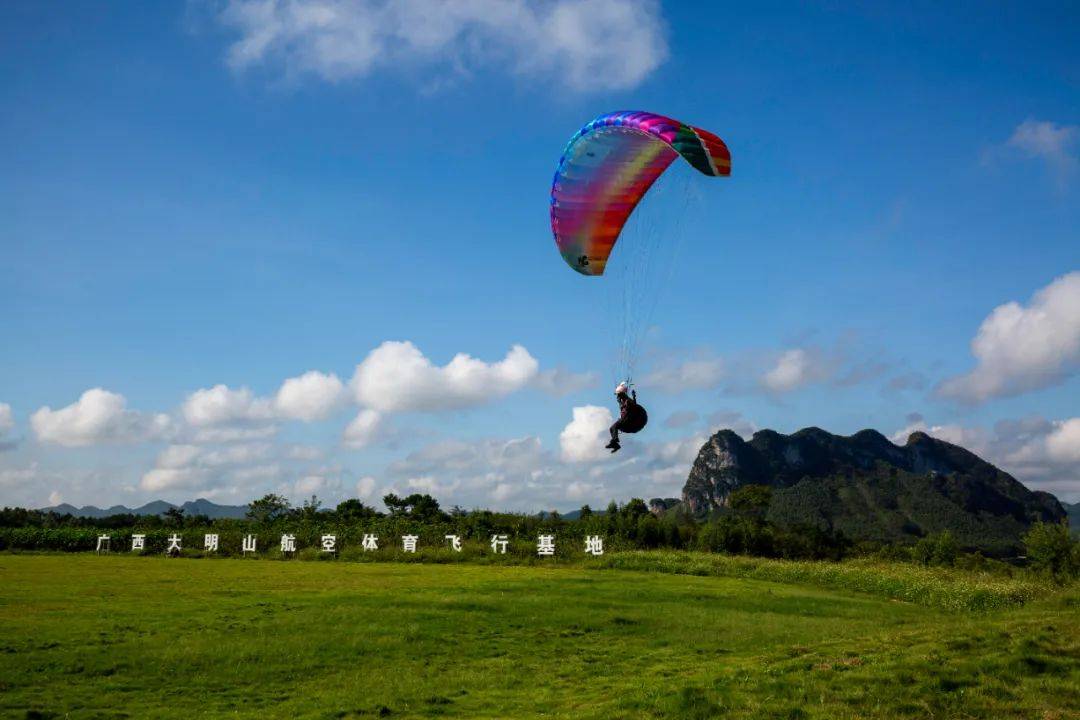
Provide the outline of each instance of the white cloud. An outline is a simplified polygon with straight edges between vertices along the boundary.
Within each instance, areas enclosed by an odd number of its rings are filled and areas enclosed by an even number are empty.
[[[326,374],[312,370],[300,376],[285,380],[274,398],[274,409],[279,417],[310,422],[327,418],[347,400],[344,385],[335,374]]]
[[[533,382],[535,386],[546,393],[556,397],[564,397],[581,391],[596,385],[599,379],[598,374],[591,372],[575,373],[563,367],[558,367],[553,369],[542,371],[537,374]]]
[[[285,456],[289,459],[310,461],[318,459],[323,456],[323,450],[318,447],[307,445],[290,445],[285,452]]]
[[[0,403],[0,437],[4,436],[14,428],[14,422],[12,410],[10,405],[5,403]]]
[[[144,474],[140,482],[140,489],[152,492],[182,488],[192,488],[206,482],[206,472],[201,469],[193,467],[189,468],[154,468]]]
[[[281,69],[287,77],[312,75],[333,83],[406,67],[427,69],[439,79],[450,67],[461,77],[475,68],[491,67],[530,77],[546,76],[572,91],[622,89],[637,86],[666,59],[667,49],[659,4],[651,0],[230,0],[220,15],[220,21],[241,35],[229,48],[228,63],[238,72],[262,65]]]
[[[830,364],[822,354],[813,349],[803,348],[794,348],[782,353],[770,369],[761,375],[761,383],[769,391],[775,393],[785,393],[793,391],[812,383],[827,379],[830,373]]]
[[[1056,175],[1059,182],[1064,183],[1077,166],[1078,161],[1075,150],[1080,133],[1080,127],[1059,125],[1053,122],[1028,119],[1016,127],[1005,146],[1018,151],[1030,159],[1037,159],[1046,162]]]
[[[480,405],[505,396],[522,388],[534,380],[538,371],[538,362],[520,345],[513,346],[504,359],[490,364],[462,353],[457,354],[446,366],[436,366],[411,343],[387,341],[371,352],[357,367],[350,384],[357,402],[363,406],[383,412],[432,411],[463,408]]]
[[[963,447],[1008,472],[1031,489],[1048,491],[1067,501],[1080,501],[1080,417],[1052,420],[1036,417],[1000,421],[990,430],[978,427],[966,427],[954,424],[929,425],[918,415],[914,415],[909,425],[890,436],[894,443],[903,444],[911,432],[918,430],[937,438]]]
[[[381,413],[368,409],[360,411],[344,430],[342,441],[345,446],[356,449],[365,447],[375,442],[378,438],[383,426]]]
[[[711,414],[708,418],[709,429],[711,433],[719,429],[730,429],[741,437],[748,440],[759,428],[754,422],[744,417],[741,412],[733,411],[718,411]]]
[[[704,352],[699,356],[684,360],[662,364],[644,376],[640,384],[644,387],[654,388],[664,392],[673,394],[688,391],[703,390],[715,388],[725,378],[726,368],[723,359]]]
[[[374,477],[368,476],[364,476],[357,481],[355,489],[357,497],[362,500],[370,498],[376,487],[376,481]]]
[[[701,449],[708,439],[705,435],[696,435],[668,441],[653,443],[648,446],[646,451],[649,456],[657,460],[664,465],[674,464],[684,466],[689,470],[689,465],[695,460]]]
[[[431,495],[436,497],[443,496],[456,490],[460,485],[460,481],[453,481],[449,483],[441,483],[433,476],[421,476],[423,477],[410,478],[406,480],[406,485],[411,492],[418,492]]]
[[[892,434],[890,438],[892,442],[898,445],[905,445],[909,436],[915,432],[922,432],[935,438],[968,449],[982,447],[985,442],[985,435],[980,429],[968,428],[954,424],[935,425],[931,426],[921,419],[917,419]]]
[[[517,492],[515,486],[509,483],[497,483],[490,494],[493,501],[500,502],[506,501],[511,498]]]
[[[0,403],[0,452],[12,449],[17,446],[17,441],[11,440],[5,440],[5,436],[13,429],[15,424],[12,411],[10,405],[4,403]]]
[[[221,383],[211,388],[198,390],[188,396],[182,407],[182,413],[186,421],[193,426],[203,426],[224,425],[232,423],[271,420],[274,415],[270,400],[255,397],[250,389],[243,387],[234,390]]]
[[[612,413],[607,407],[591,406],[574,407],[572,419],[565,427],[559,436],[562,459],[567,462],[587,462],[599,460],[609,453],[604,447],[608,430],[614,419]]]
[[[602,497],[605,490],[604,484],[594,484],[581,481],[573,481],[566,486],[566,495],[568,499],[578,501],[586,499],[595,500]]]
[[[972,351],[977,361],[976,367],[968,373],[944,381],[938,388],[939,395],[977,404],[996,397],[1010,396],[1058,384],[1080,368],[1080,271],[1074,271],[1057,279],[1037,292],[1026,307],[1014,301],[997,307],[983,322],[971,344]]]
[[[388,466],[388,473],[397,477],[412,477],[441,474],[453,474],[474,486],[488,486],[505,479],[521,480],[527,477],[536,469],[548,461],[539,438],[531,436],[506,440],[490,439],[470,442],[459,440],[441,440],[411,453],[407,457]]]
[[[140,489],[150,492],[184,489],[198,489],[200,494],[221,489],[225,484],[234,488],[276,478],[282,471],[278,463],[270,462],[276,449],[267,443],[248,443],[214,448],[191,444],[170,444],[158,454],[154,467],[142,475],[139,485]]]
[[[684,411],[677,411],[668,416],[664,423],[664,427],[669,428],[681,428],[698,422],[700,415],[696,412],[689,409]]]
[[[94,388],[84,392],[76,402],[58,410],[42,407],[31,416],[31,425],[39,441],[73,447],[110,442],[124,443],[160,438],[170,431],[172,424],[168,416],[161,414],[146,414],[126,409],[126,400],[122,395],[99,388]]]
[[[44,479],[44,475],[41,471],[37,462],[33,462],[28,467],[19,469],[14,468],[0,469],[0,486],[14,486],[22,484],[30,483]]]
[[[274,437],[278,431],[277,425],[262,425],[253,427],[233,427],[227,426],[213,427],[201,427],[189,433],[191,442],[197,444],[209,444],[243,442],[268,439]]]
[[[1056,462],[1065,463],[1075,463],[1080,465],[1080,418],[1071,418],[1057,424],[1047,437],[1045,442],[1048,458]]]
[[[48,501],[50,506],[54,506],[58,505],[63,502],[63,494],[56,490],[54,490],[49,494]]]
[[[313,495],[318,498],[322,507],[331,507],[343,498],[342,488],[345,482],[352,482],[350,473],[339,465],[334,464],[309,469],[303,472],[292,482],[281,482],[275,491],[290,498],[297,507],[310,501]],[[289,477],[292,473],[278,471],[271,474],[267,465],[267,479],[281,479]],[[258,467],[251,470],[259,471]]]

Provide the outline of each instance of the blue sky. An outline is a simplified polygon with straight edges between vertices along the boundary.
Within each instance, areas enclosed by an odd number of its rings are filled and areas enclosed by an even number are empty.
[[[67,3],[62,12],[34,2],[0,7],[0,364],[0,504],[136,504],[153,498],[244,502],[267,491],[376,501],[386,489],[431,491],[445,503],[533,510],[677,493],[699,445],[717,428],[792,430],[812,424],[844,435],[871,426],[901,442],[910,429],[922,429],[981,453],[1032,486],[1080,501],[1080,54],[1077,9],[1034,2],[949,10],[932,3],[855,8],[840,4],[761,4],[758,8],[635,0],[454,2]],[[590,118],[615,109],[649,109],[713,130],[732,148],[732,178],[695,182],[673,269],[651,316],[636,378],[653,422],[616,457],[602,454],[613,381],[610,289],[568,270],[553,246],[547,212],[551,175],[568,138]],[[461,352],[474,360],[446,367]]]

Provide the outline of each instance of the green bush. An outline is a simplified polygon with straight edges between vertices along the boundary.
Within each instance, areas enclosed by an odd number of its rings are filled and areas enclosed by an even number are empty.
[[[1080,542],[1071,537],[1067,523],[1063,521],[1058,524],[1046,524],[1038,521],[1024,537],[1024,543],[1030,567],[1037,572],[1049,575],[1061,582],[1080,576]]]

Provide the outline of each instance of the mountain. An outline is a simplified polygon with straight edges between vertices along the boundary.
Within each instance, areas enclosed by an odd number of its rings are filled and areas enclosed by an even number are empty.
[[[245,517],[248,506],[219,505],[203,498],[186,502],[179,506],[163,501],[153,501],[135,508],[117,505],[104,509],[93,506],[76,507],[66,503],[40,509],[44,512],[51,511],[61,515],[68,514],[79,517],[100,518],[121,514],[146,515],[162,515],[172,508],[179,507],[189,516],[198,515],[206,515],[212,519],[223,518],[241,518]]]
[[[1067,515],[1070,527],[1074,533],[1080,532],[1080,502],[1071,504],[1069,503],[1061,502],[1061,504],[1065,510]]]
[[[806,524],[839,531],[852,539],[891,542],[915,539],[927,534],[949,530],[962,545],[998,555],[1018,551],[1023,533],[1037,520],[1056,522],[1065,517],[1065,510],[1051,494],[1031,491],[1011,476],[963,448],[915,431],[900,447],[875,430],[864,430],[845,438],[811,427],[787,436],[770,430],[758,431],[748,443],[731,430],[722,430],[711,437],[699,451],[681,495],[685,505],[699,517],[723,508],[731,491],[745,485],[760,484],[775,488],[767,518],[782,525]]]

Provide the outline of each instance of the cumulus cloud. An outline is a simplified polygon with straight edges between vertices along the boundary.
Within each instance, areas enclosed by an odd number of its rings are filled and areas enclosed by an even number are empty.
[[[538,372],[533,382],[535,386],[546,393],[556,397],[565,397],[596,385],[599,380],[598,374],[591,372],[575,373],[563,367],[558,367],[553,369]]]
[[[562,460],[575,463],[596,461],[605,457],[609,452],[604,448],[605,442],[604,437],[614,420],[612,413],[608,408],[591,405],[573,408],[571,421],[564,427],[559,437]]]
[[[55,411],[47,406],[41,408],[31,416],[31,426],[39,441],[73,447],[84,446],[107,442],[125,443],[160,438],[168,434],[172,427],[171,419],[165,414],[147,414],[127,409],[125,397],[98,387],[84,392],[76,402]]]
[[[278,432],[278,427],[274,425],[260,425],[252,427],[220,426],[201,427],[193,429],[188,429],[187,435],[191,442],[197,444],[209,444],[243,442],[248,442],[258,440],[264,440],[274,437]]]
[[[1053,430],[1047,435],[1045,443],[1048,458],[1056,462],[1065,463],[1075,463],[1080,465],[1080,417],[1062,421],[1056,424]]]
[[[11,431],[14,427],[14,422],[12,410],[10,405],[6,403],[0,403],[0,437],[1,437]]]
[[[310,422],[327,418],[347,400],[345,388],[340,379],[334,374],[326,374],[312,370],[300,376],[285,380],[274,398],[274,409],[279,417]]]
[[[398,492],[432,492],[443,502],[478,507],[514,508],[530,512],[540,509],[563,508],[584,502],[605,503],[613,498],[670,496],[678,494],[704,437],[697,433],[688,437],[665,441],[628,443],[612,462],[588,464],[545,449],[539,438],[464,440],[441,440],[419,449],[389,466],[386,474]],[[601,456],[608,456],[603,447],[607,434],[586,433],[594,437],[582,441],[576,457],[599,448]],[[607,424],[611,419],[609,415],[601,419]]]
[[[302,474],[292,485],[280,488],[285,494],[306,503],[311,497],[340,497],[344,476],[348,474],[340,466],[331,465],[317,468],[309,472]]]
[[[219,384],[210,388],[197,390],[187,397],[182,407],[183,418],[192,426],[202,426],[223,425],[232,423],[271,420],[274,416],[271,400],[255,397],[249,388],[232,389],[223,384]]]
[[[356,496],[362,500],[370,499],[376,487],[376,479],[371,476],[364,476],[359,479],[356,484],[355,489]]]
[[[171,444],[158,454],[153,468],[143,474],[139,484],[141,490],[153,492],[182,489],[199,489],[201,494],[205,491],[220,490],[222,486],[249,485],[254,482],[270,480],[280,475],[282,469],[273,459],[276,450],[267,443],[249,443],[215,448],[192,444]]]
[[[718,386],[725,376],[726,367],[723,359],[707,353],[702,353],[697,356],[686,359],[663,362],[644,376],[640,384],[644,387],[652,388],[671,394],[689,391],[713,389]]]
[[[0,452],[14,448],[16,444],[15,441],[5,440],[5,436],[9,434],[15,425],[12,411],[10,405],[5,403],[0,403]]]
[[[1051,420],[1036,416],[998,421],[991,429],[953,424],[929,425],[919,414],[909,416],[909,424],[891,436],[892,441],[902,445],[910,433],[917,430],[967,449],[1011,474],[1031,489],[1048,491],[1067,501],[1080,502],[1080,417]]]
[[[971,344],[972,352],[976,359],[976,367],[968,373],[945,380],[937,388],[939,395],[971,403],[980,403],[992,398],[1010,396],[1059,384],[1080,368],[1080,271],[1074,271],[1057,279],[1037,292],[1026,307],[1013,301],[999,306],[984,320]]]
[[[1073,125],[1064,127],[1053,122],[1028,119],[1017,126],[1005,146],[1019,152],[1027,158],[1040,160],[1046,163],[1055,174],[1060,183],[1064,183],[1078,165],[1076,150],[1077,142],[1080,137],[1080,127]]]
[[[37,462],[33,462],[28,466],[24,468],[12,468],[0,469],[0,487],[9,487],[21,484],[34,482],[42,479],[43,475]]]
[[[377,72],[409,67],[442,73],[452,67],[462,77],[475,68],[490,67],[529,77],[548,76],[567,89],[581,91],[631,88],[639,84],[667,58],[667,48],[659,5],[655,0],[366,0],[229,0],[218,19],[240,35],[228,50],[228,63],[238,72],[261,66],[280,70],[290,79],[307,74],[331,82],[360,79]]]
[[[472,503],[482,507],[490,507],[492,503],[504,503],[512,498],[525,502],[536,501],[539,496],[558,497],[562,495],[560,480],[555,477],[558,461],[551,453],[545,451],[539,438],[528,436],[509,439],[486,439],[470,441],[454,439],[441,440],[411,452],[404,458],[390,464],[386,471],[388,477],[397,483],[402,480],[407,492],[429,492],[447,500],[446,495],[452,493],[456,503]]]
[[[742,413],[735,411],[718,411],[713,413],[708,417],[709,431],[714,432],[720,429],[730,429],[744,439],[749,439],[759,429],[756,423],[744,417]]]
[[[831,363],[823,354],[812,348],[795,348],[782,352],[770,368],[762,374],[760,381],[763,387],[770,392],[780,394],[794,391],[812,383],[822,381],[828,378],[831,372]]]
[[[371,352],[357,367],[350,384],[356,400],[360,405],[383,412],[432,411],[465,408],[484,404],[519,390],[533,381],[538,374],[538,362],[520,345],[513,346],[502,361],[487,363],[460,352],[445,366],[436,366],[410,342],[387,341]]]
[[[378,438],[383,428],[383,421],[380,412],[368,409],[360,411],[344,430],[342,441],[345,446],[355,449],[366,447],[374,443]]]
[[[921,432],[949,443],[969,449],[983,446],[985,442],[985,434],[977,428],[967,428],[954,424],[929,425],[920,416],[915,419],[911,419],[908,425],[893,433],[890,437],[891,441],[898,445],[904,445],[911,434],[915,432]]]
[[[399,477],[431,475],[441,473],[452,473],[462,477],[476,476],[496,472],[499,480],[510,476],[525,477],[546,461],[539,438],[532,436],[507,440],[491,439],[470,442],[461,440],[441,440],[412,452],[405,458],[391,464],[388,468],[388,474]]]
[[[664,422],[664,427],[669,428],[681,428],[696,423],[699,418],[699,414],[691,410],[677,411],[668,416]]]

